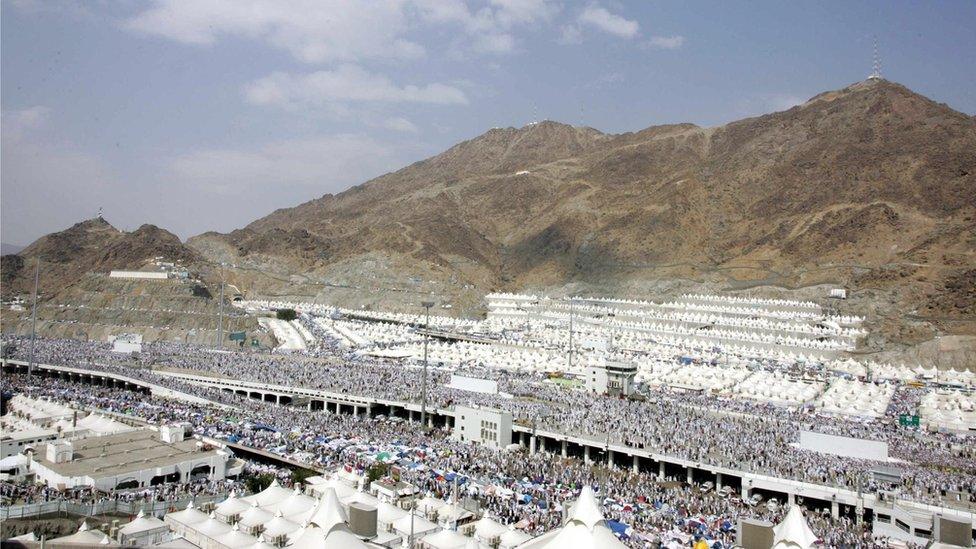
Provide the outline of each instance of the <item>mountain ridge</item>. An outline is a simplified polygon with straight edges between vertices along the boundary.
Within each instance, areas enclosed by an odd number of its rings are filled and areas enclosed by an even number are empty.
[[[615,135],[545,120],[519,128],[494,128],[437,154],[351,188],[274,211],[230,233],[206,232],[183,243],[189,260],[230,264],[235,283],[250,295],[325,300],[358,306],[414,307],[421,296],[436,296],[459,313],[475,313],[483,293],[495,290],[577,291],[644,296],[688,283],[723,290],[784,287],[844,286],[886,305],[862,304],[876,310],[894,340],[915,341],[942,333],[975,332],[976,220],[976,119],[889,81],[874,79],[819,94],[789,109],[710,127],[671,123]],[[906,313],[923,320],[907,323]]]

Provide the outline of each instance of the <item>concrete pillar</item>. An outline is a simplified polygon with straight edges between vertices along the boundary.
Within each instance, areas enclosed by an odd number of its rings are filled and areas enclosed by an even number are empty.
[[[787,496],[787,504],[790,506],[795,505],[796,501],[796,497],[794,493],[788,493]]]
[[[686,480],[688,484],[692,484],[693,482],[693,473],[694,469],[692,467],[688,466],[686,469]]]
[[[307,409],[310,411],[314,410],[313,409],[313,402],[314,401],[310,400],[307,405]]]
[[[536,452],[537,442],[537,438],[535,435],[531,435],[533,436],[530,436],[530,442],[529,446],[530,450],[530,454],[535,454]]]
[[[428,425],[426,425],[430,428],[433,428],[434,424],[433,415],[431,414],[429,414],[427,420],[428,418]]]
[[[633,455],[632,460],[632,470],[634,474],[639,473],[639,456],[637,455]]]
[[[588,465],[591,463],[590,450],[590,446],[588,445],[584,445],[584,463]]]
[[[608,448],[607,451],[607,466],[609,467],[613,467],[614,463],[614,452],[613,450]]]
[[[744,484],[743,483],[741,490],[741,499],[744,501],[750,498],[750,488]]]
[[[836,501],[832,501],[831,506],[831,513],[832,517],[836,519],[839,518],[839,503]]]
[[[659,479],[663,480],[665,478],[666,470],[665,462],[660,460],[659,465]]]
[[[722,473],[718,472],[716,474],[716,485],[715,487],[716,491],[720,491],[722,488],[722,482],[723,478]]]
[[[568,457],[568,441],[564,440],[561,443],[561,455],[564,459]]]

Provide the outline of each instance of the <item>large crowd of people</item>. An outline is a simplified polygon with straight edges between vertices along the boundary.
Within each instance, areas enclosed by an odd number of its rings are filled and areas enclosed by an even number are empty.
[[[632,527],[637,543],[666,540],[670,536],[703,535],[728,542],[733,536],[730,526],[743,516],[778,519],[783,510],[756,506],[716,492],[664,481],[650,473],[596,466],[541,453],[512,459],[502,451],[455,442],[443,428],[425,433],[394,418],[357,417],[278,406],[179,381],[157,370],[181,371],[416,403],[421,393],[422,375],[416,364],[373,358],[347,350],[316,324],[305,320],[318,341],[307,352],[284,355],[240,352],[228,353],[180,343],[148,343],[137,357],[113,353],[106,343],[37,339],[33,351],[35,362],[107,371],[158,384],[232,408],[156,398],[120,390],[47,380],[42,384],[22,376],[5,376],[4,389],[141,417],[150,422],[190,421],[197,434],[262,449],[322,468],[346,464],[364,469],[381,448],[418,467],[403,467],[403,475],[423,489],[447,495],[458,487],[429,471],[452,471],[469,480],[463,488],[476,496],[492,515],[532,533],[541,533],[560,524],[562,502],[572,499],[585,482],[596,486],[603,497],[606,516]],[[428,395],[431,407],[447,408],[458,403],[472,403],[510,410],[517,422],[539,430],[570,434],[649,450],[660,454],[790,479],[871,492],[881,489],[900,491],[903,498],[939,503],[947,490],[976,493],[976,465],[971,437],[953,433],[912,431],[898,425],[896,416],[916,411],[924,389],[899,385],[883,418],[858,420],[821,414],[809,407],[787,407],[703,393],[679,393],[666,388],[642,388],[638,399],[610,398],[564,387],[543,374],[494,369],[474,363],[459,367],[432,367],[428,375]],[[902,473],[899,485],[876,481],[871,472],[884,464],[802,450],[795,444],[801,429],[886,441]],[[832,546],[857,546],[871,534],[849,517],[815,514],[810,524]],[[447,387],[452,372],[497,380],[500,394],[473,393]],[[14,358],[28,359],[31,342],[14,339]],[[477,490],[478,486],[501,487],[505,490]]]
[[[9,375],[3,381],[2,390],[58,400],[75,406],[133,415],[151,423],[192,422],[196,434],[274,452],[326,469],[345,465],[363,471],[375,462],[375,455],[385,451],[401,457],[401,478],[436,496],[447,497],[459,493],[477,499],[489,515],[505,523],[515,524],[532,536],[561,525],[563,505],[574,500],[585,483],[595,487],[601,498],[607,518],[628,525],[632,544],[640,546],[700,536],[732,545],[735,525],[740,516],[779,520],[783,510],[750,505],[723,493],[701,490],[698,486],[667,482],[651,473],[585,465],[581,460],[559,458],[541,453],[514,458],[504,450],[456,442],[441,428],[426,433],[401,421],[292,410],[257,401],[241,401],[242,408],[234,410],[153,397],[123,390],[98,387],[52,379],[31,379],[23,375]],[[813,529],[833,546],[854,546],[871,535],[867,527],[847,517],[834,518],[825,514],[810,515]],[[135,491],[129,497],[164,497]],[[83,491],[66,496],[84,499],[90,495]],[[23,497],[27,494],[7,487],[8,494]],[[35,494],[50,498],[49,489],[40,488]],[[460,486],[449,472],[465,480]],[[208,489],[207,483],[186,490]]]

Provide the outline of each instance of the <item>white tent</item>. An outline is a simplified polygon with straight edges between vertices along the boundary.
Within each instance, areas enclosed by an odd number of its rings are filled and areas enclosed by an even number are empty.
[[[79,529],[76,533],[66,536],[50,540],[50,543],[54,544],[98,546],[119,546],[119,544],[112,541],[102,532],[90,530],[86,522],[83,522]]]
[[[242,498],[241,499],[247,501],[256,502],[259,507],[268,507],[279,503],[289,498],[294,493],[290,489],[280,486],[276,478],[269,486],[262,491],[256,494]]]
[[[563,527],[533,539],[519,546],[526,549],[536,549],[540,548],[555,549],[565,547],[601,549],[607,549],[626,548],[626,545],[617,539],[609,528],[596,501],[591,487],[585,485],[578,499],[571,509],[569,517]]]
[[[128,546],[133,545],[149,545],[153,543],[161,542],[169,532],[169,527],[161,520],[152,516],[146,517],[141,509],[136,518],[119,529],[119,542],[124,545]]]
[[[257,538],[244,533],[239,530],[239,526],[235,524],[230,531],[223,534],[214,539],[221,546],[228,549],[242,549],[246,547],[250,547],[257,543]]]
[[[339,501],[334,489],[330,487],[325,489],[319,503],[308,522],[310,525],[314,525],[326,532],[330,531],[334,526],[346,523],[348,519],[346,514]]]
[[[412,520],[410,514],[408,514],[394,521],[392,525],[394,530],[404,538],[410,535],[411,531],[411,519],[413,522],[413,531],[415,538],[437,530],[441,528],[436,524],[419,515],[414,515]]]
[[[421,540],[423,546],[432,549],[464,549],[470,539],[456,532],[449,530],[443,530],[424,536]]]
[[[195,508],[191,500],[184,510],[166,514],[163,519],[166,524],[170,525],[171,529],[179,535],[185,535],[188,529],[207,520],[208,518],[207,514]]]
[[[798,505],[792,505],[783,521],[774,527],[773,549],[807,549],[813,547],[818,538],[809,527]]]
[[[474,537],[479,541],[486,543],[490,543],[499,538],[508,530],[506,526],[486,516],[475,522],[475,533]]]

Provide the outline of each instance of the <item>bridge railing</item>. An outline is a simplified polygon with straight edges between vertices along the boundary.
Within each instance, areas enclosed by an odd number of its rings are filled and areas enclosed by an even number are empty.
[[[221,493],[158,501],[120,501],[112,499],[90,502],[81,502],[62,500],[7,506],[0,507],[0,521],[28,518],[54,514],[67,514],[81,516],[96,516],[109,514],[122,515],[137,515],[141,510],[145,515],[160,516],[171,511],[185,509],[190,501],[194,501],[194,506],[199,507],[209,503],[218,503],[226,499],[228,493]]]

